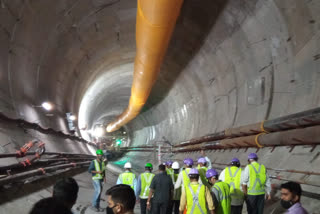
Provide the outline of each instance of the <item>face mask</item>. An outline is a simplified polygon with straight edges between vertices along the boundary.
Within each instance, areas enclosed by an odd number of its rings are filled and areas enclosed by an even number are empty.
[[[294,204],[292,201],[288,201],[284,200],[281,199],[280,203],[283,208],[288,209]]]

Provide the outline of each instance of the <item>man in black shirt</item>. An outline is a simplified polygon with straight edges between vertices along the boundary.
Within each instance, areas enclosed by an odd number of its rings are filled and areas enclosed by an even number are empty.
[[[147,203],[147,207],[148,209],[152,208],[152,214],[166,214],[167,212],[170,201],[172,200],[174,187],[172,181],[172,179],[167,174],[165,169],[165,165],[161,164],[160,166],[159,164],[159,174],[155,175],[155,176],[152,181],[150,186],[150,190]],[[152,205],[150,204],[151,198],[154,193],[154,196],[152,200]]]

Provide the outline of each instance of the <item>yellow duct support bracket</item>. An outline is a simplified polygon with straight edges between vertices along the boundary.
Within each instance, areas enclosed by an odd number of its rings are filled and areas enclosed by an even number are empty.
[[[129,105],[125,111],[115,120],[107,126],[107,132],[112,132],[117,130],[121,127],[129,122],[137,116],[146,102],[160,70],[160,66],[163,60],[165,54],[178,16],[183,2],[183,0],[138,0],[137,18],[136,25],[136,42],[137,50],[135,59],[133,83],[132,82],[131,95]]]

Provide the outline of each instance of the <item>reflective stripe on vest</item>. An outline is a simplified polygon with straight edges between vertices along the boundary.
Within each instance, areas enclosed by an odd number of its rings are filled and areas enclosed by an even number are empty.
[[[230,192],[230,188],[228,184],[224,182],[219,181],[217,182],[216,182],[212,188],[216,190],[212,192],[214,192],[216,198],[219,203],[216,214],[230,214],[231,212],[231,201]]]
[[[192,168],[186,168],[186,169],[182,171],[183,179],[183,184],[185,187],[188,186],[189,182],[190,184],[190,179],[188,175],[191,169]]]
[[[240,204],[243,202],[244,195],[240,188],[241,184],[240,186],[241,175],[242,171],[240,167],[239,168],[234,166],[230,167],[227,167],[225,171],[225,180],[224,182],[228,183],[230,186],[230,190],[231,200],[233,203]]]
[[[100,165],[98,161],[97,160],[93,160],[95,168],[95,171],[104,171],[105,170],[105,166],[104,162],[101,162],[102,168],[102,170],[100,169]],[[92,179],[94,180],[98,180],[103,179],[103,175],[101,174],[96,173],[93,177],[92,175]]]
[[[248,165],[249,169],[249,173],[250,185],[248,188],[248,195],[261,195],[265,194],[266,173],[266,171],[265,166],[256,162],[254,162]],[[258,167],[258,171],[257,169]]]
[[[134,174],[131,172],[125,172],[120,175],[121,176],[120,179],[122,183],[122,184],[126,184],[130,186],[131,186],[132,189],[134,189],[133,182],[135,178],[135,174]]]
[[[206,208],[205,191],[205,186],[201,184],[192,185],[192,184],[189,183],[186,189],[187,203],[187,208],[188,206],[187,213],[188,214],[199,214],[197,213],[206,214],[207,212]],[[195,192],[194,190],[196,190],[196,194]]]
[[[141,176],[141,189],[142,191],[143,189],[143,193],[141,190],[140,196],[140,198],[145,199],[147,199],[149,194],[150,189],[149,188],[152,180],[155,175],[152,173],[146,172],[148,173],[142,173]]]

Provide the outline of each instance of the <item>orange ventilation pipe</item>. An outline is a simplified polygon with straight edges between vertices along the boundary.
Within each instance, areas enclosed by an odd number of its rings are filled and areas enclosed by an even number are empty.
[[[183,0],[138,0],[136,31],[136,42],[137,50],[135,59],[133,83],[132,82],[131,95],[129,105],[125,111],[115,120],[107,126],[107,132],[112,132],[117,130],[121,127],[129,122],[137,116],[146,102],[160,70],[160,66],[163,60],[166,51],[178,16],[183,2]]]

